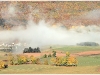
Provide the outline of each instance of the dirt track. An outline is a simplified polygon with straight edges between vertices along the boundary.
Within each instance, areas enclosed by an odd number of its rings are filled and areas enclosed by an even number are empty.
[[[75,57],[78,56],[83,56],[92,55],[96,55],[100,54],[100,51],[84,51],[86,52],[74,53],[70,55]],[[44,55],[45,54],[50,55],[48,54],[52,54],[52,52],[43,52],[41,53],[24,53],[23,55],[31,56],[32,55],[35,57],[40,57]],[[57,52],[56,55],[59,56],[65,56],[66,54],[61,52]]]
[[[100,51],[86,51],[84,52],[76,53],[72,54],[78,56],[82,56],[93,55],[99,55],[100,53]]]

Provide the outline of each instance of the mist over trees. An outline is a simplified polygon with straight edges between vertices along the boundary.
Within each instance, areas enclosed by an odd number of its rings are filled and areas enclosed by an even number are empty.
[[[82,43],[77,43],[77,45],[82,46],[99,46],[99,44],[95,42],[80,42]]]

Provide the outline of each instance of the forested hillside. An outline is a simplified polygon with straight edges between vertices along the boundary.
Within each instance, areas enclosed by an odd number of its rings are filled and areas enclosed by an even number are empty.
[[[31,19],[36,23],[37,23],[41,20],[43,19],[47,22],[51,20],[52,20],[54,21],[50,24],[52,25],[56,25],[56,23],[60,23],[67,27],[68,28],[73,27],[71,26],[81,25],[85,26],[90,25],[98,25],[98,27],[100,23],[99,19],[100,17],[98,16],[100,12],[100,2],[98,1],[7,1],[9,2],[5,1],[0,1],[0,29],[9,29],[7,30],[11,29],[14,26],[25,26],[27,25],[27,21],[30,19]],[[29,18],[29,16],[31,13],[32,18]],[[95,13],[97,15],[95,16]],[[89,17],[86,16],[90,15],[89,16]],[[96,17],[97,17],[98,18],[94,18]]]

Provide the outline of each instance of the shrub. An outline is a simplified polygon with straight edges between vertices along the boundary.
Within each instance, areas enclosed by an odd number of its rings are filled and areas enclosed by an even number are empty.
[[[40,59],[33,56],[31,56],[30,59],[33,64],[40,64]]]
[[[53,53],[52,56],[55,57],[56,57],[56,51],[51,52]]]
[[[60,57],[56,57],[56,60],[55,65],[57,66],[61,66],[62,64],[62,58]]]
[[[36,62],[36,58],[33,56],[31,56],[30,59],[33,64],[37,63]]]
[[[48,57],[51,57],[53,55],[49,54]]]
[[[48,60],[45,60],[44,63],[44,65],[48,65]]]
[[[76,66],[77,65],[77,61],[75,57],[71,57],[71,55],[68,59],[67,65],[70,66],[71,65],[72,66]]]
[[[0,60],[0,69],[5,68],[5,62]]]
[[[67,58],[65,57],[66,58],[62,58],[62,66],[66,66],[67,64]]]
[[[44,54],[43,58],[47,58],[47,56],[48,55]]]
[[[27,57],[28,56],[21,55],[17,55],[17,60],[18,64],[26,64],[28,60]]]
[[[19,65],[19,63],[17,62],[15,62],[14,65]]]
[[[70,53],[68,52],[66,52],[66,57],[69,57],[70,55]]]
[[[40,59],[38,58],[36,58],[36,64],[41,64]]]
[[[10,65],[13,65],[14,63],[14,56],[11,54],[9,54],[8,58]]]
[[[55,65],[56,62],[56,58],[54,57],[53,56],[50,60],[52,65]]]

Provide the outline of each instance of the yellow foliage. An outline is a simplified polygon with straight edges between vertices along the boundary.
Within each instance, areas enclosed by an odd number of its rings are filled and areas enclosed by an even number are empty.
[[[51,59],[51,63],[55,64],[56,60],[53,56]]]
[[[0,69],[4,68],[5,62],[0,60]]]
[[[56,66],[62,65],[63,60],[62,62],[63,58],[61,57],[57,57],[55,58],[51,58],[51,63],[52,61],[53,65],[58,65]]]
[[[30,59],[31,60],[33,64],[39,64],[40,62],[39,58],[37,58],[33,56],[31,56]]]
[[[75,57],[71,57],[71,55],[68,59],[68,65],[77,65],[77,61]]]
[[[73,26],[70,28],[74,29],[78,27],[77,26]]]
[[[33,56],[31,56],[30,59],[32,62],[36,60],[37,59]]]
[[[51,58],[51,63],[52,61],[53,65],[60,66],[64,66],[71,65],[72,66],[77,65],[77,61],[75,57],[69,56],[67,57],[59,57]],[[70,53],[66,52],[67,55],[70,55],[68,54]]]
[[[27,61],[27,56],[22,55],[18,55],[18,57],[17,58],[19,63],[22,64],[26,63]]]
[[[27,60],[26,56],[22,56],[20,57],[23,62],[27,62]]]
[[[66,52],[66,55],[67,57],[71,55],[70,54],[69,52]]]
[[[56,57],[56,63],[54,64],[58,65],[61,65],[62,63],[62,57]]]

